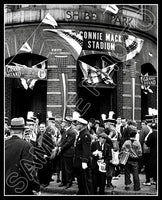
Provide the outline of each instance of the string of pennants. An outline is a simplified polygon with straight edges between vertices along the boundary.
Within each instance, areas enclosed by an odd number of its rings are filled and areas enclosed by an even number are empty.
[[[53,29],[45,29],[42,31],[48,31],[57,34],[67,42],[73,49],[76,53],[79,58],[79,56],[82,50],[83,44],[83,37],[80,31],[74,30],[68,30],[56,29],[57,24],[56,20],[52,17],[50,13],[47,13],[43,20],[41,22],[32,34],[22,46],[17,53],[9,62],[6,66],[7,70],[10,65],[9,65],[17,54],[21,51],[26,51],[24,52],[32,53],[32,48],[29,46],[28,41],[33,34],[38,28],[42,23],[47,24],[53,26]],[[79,61],[80,67],[83,73],[84,79],[89,84],[95,84],[101,82],[99,81],[104,81],[105,84],[114,84],[112,77],[115,67],[117,63],[114,63],[102,69],[96,69],[96,67],[95,66],[91,66],[81,61]],[[129,60],[133,58],[141,51],[143,44],[143,40],[132,35],[124,34],[123,33],[123,37],[126,51],[126,56],[123,61],[123,62]],[[32,79],[28,77],[21,77],[21,82],[26,90],[27,88],[33,89],[35,82],[40,78],[36,77]],[[105,8],[105,12],[108,11],[117,14],[119,10],[117,6],[113,4],[107,4]],[[17,63],[14,63],[15,67],[23,69],[27,67],[28,66],[23,66]],[[40,69],[45,70],[44,64],[45,62],[44,60],[41,64],[42,68]],[[39,62],[37,65],[33,66],[32,65],[32,69],[36,69]],[[10,76],[5,75],[8,77]]]

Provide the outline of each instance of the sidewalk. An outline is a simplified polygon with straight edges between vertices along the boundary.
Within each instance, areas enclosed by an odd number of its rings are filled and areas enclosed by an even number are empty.
[[[158,194],[158,190],[156,190],[155,185],[147,186],[145,186],[141,183],[145,182],[145,175],[141,174],[140,175],[141,190],[139,191],[134,191],[133,188],[133,183],[131,186],[130,190],[126,191],[124,187],[124,175],[122,174],[118,180],[114,180],[113,179],[112,184],[116,186],[113,190],[112,188],[111,190],[106,187],[105,190],[105,195],[122,195],[126,196],[133,195],[143,196],[146,195],[153,196],[157,196]],[[51,184],[50,185],[42,190],[42,196],[61,195],[76,195],[78,190],[77,181],[74,181],[72,187],[66,189],[63,187],[59,187],[57,186],[61,183],[56,183],[56,176],[54,175],[53,177],[54,181],[49,183]]]

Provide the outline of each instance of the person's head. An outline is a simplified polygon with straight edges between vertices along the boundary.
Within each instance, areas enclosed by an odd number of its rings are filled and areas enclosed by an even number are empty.
[[[99,142],[104,143],[106,141],[107,137],[108,137],[106,133],[103,132],[99,134],[98,137]]]
[[[45,132],[46,128],[46,126],[44,122],[42,122],[41,124],[40,122],[39,128],[41,132]]]
[[[27,119],[26,122],[26,124],[29,128],[31,132],[34,131],[35,125],[34,120],[32,119]]]
[[[23,138],[23,135],[24,131],[27,127],[25,125],[25,121],[23,117],[18,117],[20,118],[13,118],[11,121],[10,132],[12,136],[13,134],[17,135],[22,138]]]
[[[89,127],[93,127],[95,124],[95,118],[90,118],[88,122],[88,124],[91,126]]]
[[[137,131],[136,127],[132,126],[129,126],[128,129],[128,134],[130,138],[131,140],[131,138],[134,139],[136,137]]]
[[[98,128],[100,125],[100,121],[99,120],[95,120],[95,128]]]
[[[82,118],[78,118],[76,121],[75,126],[76,130],[80,131],[86,127],[88,123],[87,121]]]
[[[142,120],[141,124],[141,128],[147,125],[147,122],[144,120]]]
[[[157,128],[157,124],[158,123],[155,122],[151,123],[150,127],[154,130],[158,129]]]
[[[116,120],[117,124],[121,124],[121,117],[118,117]]]
[[[135,120],[130,120],[127,122],[128,126],[132,126],[137,127],[137,124]]]
[[[122,126],[126,126],[127,124],[127,119],[126,118],[122,118],[121,120]]]
[[[52,125],[48,125],[46,128],[45,133],[49,134],[50,135],[54,135],[55,133],[55,131]]]
[[[53,117],[49,117],[48,120],[48,126],[55,124],[55,118]]]

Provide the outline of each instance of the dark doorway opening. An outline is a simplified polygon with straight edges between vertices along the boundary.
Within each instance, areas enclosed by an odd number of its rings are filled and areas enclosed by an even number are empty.
[[[37,81],[32,91],[31,89],[25,90],[24,88],[20,87],[13,87],[12,90],[12,94],[11,96],[12,100],[11,109],[12,107],[11,113],[11,117],[18,117],[22,116],[26,121],[28,111],[33,111],[35,115],[39,118],[40,121],[46,121],[46,110],[47,86],[47,82],[45,81]],[[18,80],[16,79],[12,82],[17,82]],[[15,85],[14,83],[13,86]]]
[[[117,69],[119,62],[120,64],[119,60],[108,55],[102,54],[91,54],[84,56],[80,57],[77,66],[77,88],[78,100],[77,109],[86,120],[90,119],[91,117],[96,119],[101,120],[101,114],[105,114],[108,116],[109,111],[114,111],[114,113],[117,113],[117,88],[116,90],[117,82],[117,70],[115,70],[114,69],[112,74],[113,84],[106,84],[103,79],[100,79],[100,82],[96,84],[87,84],[84,80],[83,72],[82,71],[80,65],[80,61],[85,63],[95,68],[100,70],[116,63],[116,69]]]
[[[114,111],[116,114],[116,90],[112,88],[95,88],[96,92],[95,94],[92,88],[79,87],[78,90],[78,95],[79,99],[82,99],[82,103],[78,106],[77,107],[83,117],[88,120],[88,119],[92,118],[91,117],[96,119],[101,120],[101,114],[105,114],[108,116],[109,111]]]

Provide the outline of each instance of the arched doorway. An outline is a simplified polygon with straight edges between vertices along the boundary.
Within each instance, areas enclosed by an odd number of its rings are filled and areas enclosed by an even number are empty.
[[[145,119],[145,115],[146,115],[150,114],[148,112],[148,108],[153,108],[157,109],[157,86],[152,86],[148,87],[152,90],[149,91],[141,89],[141,120],[144,120]],[[156,78],[157,74],[156,69],[154,67],[151,63],[146,63],[141,66],[141,75],[155,76]]]
[[[107,84],[103,81],[105,79],[100,79],[99,83],[93,84],[88,84],[84,81],[83,74],[82,69],[81,71],[80,63],[85,63],[95,68],[99,69],[99,71],[105,67],[118,63],[114,69],[117,69],[119,62],[120,61],[115,58],[111,56],[103,54],[90,54],[88,55],[79,57],[77,64],[77,86],[78,102],[77,106],[78,110],[84,118],[88,120],[88,119],[92,117],[99,120],[101,119],[101,114],[104,113],[108,115],[109,111],[113,111],[117,114],[117,86],[116,88],[117,82],[117,70],[113,70],[113,75],[111,75],[113,83]]]
[[[11,84],[11,112],[11,118],[16,117],[23,116],[26,120],[28,111],[33,111],[35,115],[39,118],[40,121],[44,121],[45,123],[46,117],[46,106],[47,86],[47,81],[43,80],[37,80],[33,88],[34,89],[27,88],[29,89],[25,89],[22,84],[21,80],[18,78],[10,78]],[[8,62],[11,66],[13,62],[14,63],[17,63],[23,65],[25,65],[30,68],[35,65],[37,65],[37,68],[41,68],[41,65],[38,64],[44,61],[47,69],[47,61],[46,63],[47,58],[44,57],[36,54],[28,53],[21,53],[23,54],[18,54],[14,57],[15,56],[6,59],[5,62],[7,66]]]

